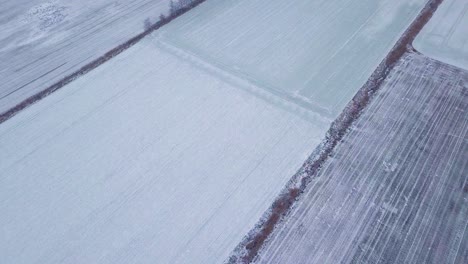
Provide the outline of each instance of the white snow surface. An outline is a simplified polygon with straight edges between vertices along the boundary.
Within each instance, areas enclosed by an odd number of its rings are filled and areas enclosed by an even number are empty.
[[[456,68],[415,53],[405,55],[391,73],[368,107],[337,146],[332,157],[324,165],[320,173],[313,179],[290,213],[274,232],[260,253],[256,263],[319,263],[323,264],[348,263],[402,263],[452,264],[467,263],[468,241],[468,73]]]
[[[322,138],[329,124],[309,121],[266,102],[207,73],[193,65],[156,48],[149,38],[120,56],[27,109],[0,126],[0,253],[3,263],[215,263],[222,262],[268,207],[273,199]]]
[[[413,44],[416,49],[426,55],[446,63],[468,70],[468,1],[464,0],[444,0],[443,2],[429,22],[415,40]]]
[[[139,33],[143,32],[145,19],[155,22],[161,13],[167,13],[169,0],[77,0],[73,1],[65,0],[2,0],[0,6],[0,80],[0,112],[3,112],[58,81],[67,75],[73,73],[83,66]]]
[[[288,1],[213,1],[209,0],[110,61],[21,112],[0,126],[0,254],[3,263],[217,263],[224,261],[271,204],[276,196],[320,142],[335,116],[366,80],[426,1],[355,0],[341,1]],[[57,55],[56,60],[63,63],[67,59],[85,58],[79,49],[84,48],[94,55],[100,47],[100,37],[83,42],[66,42],[73,50],[72,55]],[[30,11],[50,18],[55,11],[46,6]],[[55,60],[48,58],[29,68],[38,70]],[[28,74],[24,73],[8,80],[18,82]],[[51,21],[66,19],[59,15]],[[42,76],[36,81],[47,82]]]
[[[178,20],[159,31],[164,42],[197,56],[202,59],[288,100],[319,113],[331,119],[335,119],[349,101],[362,86],[424,6],[427,0],[303,0],[295,1],[273,0],[238,0],[234,1],[208,1]]]

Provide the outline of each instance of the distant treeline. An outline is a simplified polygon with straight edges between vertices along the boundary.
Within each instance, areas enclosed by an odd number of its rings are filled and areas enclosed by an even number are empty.
[[[176,0],[178,1],[171,0],[169,4],[170,4],[170,15],[178,15],[181,11],[185,9],[189,9],[193,7],[201,1],[193,0]]]
[[[159,14],[159,21],[164,22],[162,21],[171,20],[176,17],[183,13],[199,4],[206,0],[170,0],[169,5],[169,13],[167,16],[163,14]],[[149,30],[156,24],[151,22],[150,18],[148,18],[144,21],[144,25],[145,31]]]

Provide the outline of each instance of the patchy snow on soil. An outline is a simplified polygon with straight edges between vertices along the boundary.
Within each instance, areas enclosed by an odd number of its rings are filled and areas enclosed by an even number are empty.
[[[426,0],[337,0],[319,1],[301,0],[295,1],[273,0],[239,0],[235,1],[208,1],[185,16],[184,19],[175,21],[160,31],[164,42],[177,47],[219,67],[275,94],[320,113],[332,119],[339,115],[346,104],[362,86],[426,3]]]
[[[443,263],[451,264],[467,263],[468,233],[468,73],[417,54],[409,54],[399,63],[369,106],[337,147],[332,157],[324,166],[318,177],[314,178],[285,221],[281,224],[261,251],[256,262],[261,263]]]
[[[1,4],[0,21],[0,95],[0,112],[4,112],[23,100],[44,89],[71,73],[144,30],[144,20],[148,18],[155,22],[161,13],[166,13],[169,7],[168,0],[138,0],[134,1],[116,0],[82,0],[78,1],[58,0],[3,0]]]
[[[218,263],[223,261],[269,206],[277,193],[301,165],[323,136],[329,124],[309,121],[234,87],[185,61],[158,49],[149,38],[97,69],[23,111],[0,126],[0,250],[3,263]]]
[[[432,18],[415,40],[414,45],[417,50],[433,58],[468,70],[468,1],[464,0],[444,0]]]

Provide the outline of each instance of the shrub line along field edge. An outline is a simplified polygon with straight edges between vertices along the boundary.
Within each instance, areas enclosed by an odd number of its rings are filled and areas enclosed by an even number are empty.
[[[286,187],[275,200],[272,205],[255,227],[236,248],[227,263],[249,263],[253,261],[264,244],[275,228],[287,214],[313,177],[317,175],[324,163],[332,153],[335,147],[341,140],[354,121],[359,117],[396,63],[406,52],[413,51],[412,42],[424,26],[428,22],[443,0],[429,0],[422,10],[372,74],[368,80],[348,104],[343,111],[333,123],[327,132],[324,140],[304,164],[297,174],[290,180]],[[6,111],[0,114],[0,124],[8,120],[21,111],[65,86],[81,76],[93,70],[134,45],[153,32],[207,0],[194,0],[191,4],[182,8],[158,21],[137,35],[107,52],[103,55],[83,66],[75,72],[66,76],[56,83],[42,90]]]
[[[260,250],[277,226],[288,214],[293,205],[298,199],[305,189],[312,178],[316,176],[325,162],[331,155],[333,151],[342,138],[369,103],[373,96],[379,89],[386,78],[395,65],[402,57],[406,52],[415,52],[412,43],[424,26],[431,18],[443,0],[429,0],[415,19],[406,30],[387,55],[382,61],[371,75],[367,82],[363,85],[338,117],[332,124],[327,132],[324,140],[311,155],[298,172],[289,182],[257,224],[234,250],[227,263],[249,263],[255,260]]]
[[[165,17],[161,17],[160,20],[148,27],[145,26],[145,30],[141,33],[131,38],[125,42],[110,50],[103,55],[83,66],[75,72],[68,75],[63,78],[56,83],[51,85],[32,96],[24,100],[15,106],[0,114],[0,124],[8,120],[21,111],[33,104],[65,86],[81,76],[93,70],[134,45],[154,31],[158,29],[202,3],[207,0],[193,0],[191,3],[176,10]]]

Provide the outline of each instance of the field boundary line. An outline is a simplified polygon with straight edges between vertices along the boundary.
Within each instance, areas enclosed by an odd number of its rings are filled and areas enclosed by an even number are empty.
[[[35,94],[27,98],[16,105],[0,114],[0,124],[1,124],[14,116],[23,110],[56,91],[62,88],[73,81],[77,79],[81,76],[95,69],[136,44],[144,38],[168,23],[191,10],[207,0],[194,0],[191,4],[183,7],[168,16],[161,19],[142,32],[110,50],[104,54],[81,67],[76,71],[64,77],[54,84],[49,86]]]
[[[230,264],[237,263],[249,263],[253,262],[276,228],[290,212],[296,202],[314,177],[317,176],[324,164],[332,154],[335,148],[353,124],[369,104],[372,99],[399,60],[407,53],[412,52],[417,52],[412,46],[413,41],[430,19],[443,1],[444,0],[429,0],[413,21],[371,75],[367,81],[358,91],[342,112],[332,123],[322,143],[317,147],[299,170],[291,179],[256,225],[245,237],[233,251],[230,256],[225,262]]]

